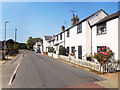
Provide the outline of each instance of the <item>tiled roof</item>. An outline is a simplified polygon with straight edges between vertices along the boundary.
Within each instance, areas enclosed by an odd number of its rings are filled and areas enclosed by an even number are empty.
[[[96,25],[100,24],[100,23],[108,21],[118,17],[119,15],[120,17],[120,10],[112,14],[107,16],[99,21],[92,26]]]
[[[102,11],[107,15],[109,15],[102,9],[100,9],[100,10],[96,12],[91,15],[80,21],[74,25],[67,29],[62,32],[61,32],[56,35],[60,35],[59,34],[64,32],[68,30],[81,23],[85,21],[93,16],[99,12]]]
[[[52,36],[44,36],[45,38],[45,40],[49,40],[52,39]]]

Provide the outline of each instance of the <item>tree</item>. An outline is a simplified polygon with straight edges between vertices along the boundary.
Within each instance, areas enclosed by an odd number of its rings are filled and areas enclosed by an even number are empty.
[[[27,41],[27,48],[29,49],[33,49],[33,45],[38,41],[40,40],[41,41],[43,40],[40,38],[35,38],[29,37]]]
[[[32,48],[32,42],[33,38],[32,37],[29,37],[28,41],[27,39],[27,48],[30,49]]]

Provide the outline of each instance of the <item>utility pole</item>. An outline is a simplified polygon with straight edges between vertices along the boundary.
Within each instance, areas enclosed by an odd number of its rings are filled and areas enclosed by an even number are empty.
[[[4,43],[4,57],[3,57],[5,60],[6,50],[6,23],[10,23],[7,21],[5,21],[5,35],[4,40],[5,38]]]
[[[16,43],[17,33],[17,28],[15,28],[15,41]]]

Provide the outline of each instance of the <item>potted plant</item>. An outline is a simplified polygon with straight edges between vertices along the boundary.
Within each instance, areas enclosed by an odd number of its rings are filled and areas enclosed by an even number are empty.
[[[74,57],[75,58],[76,58],[75,53],[70,53],[70,56]]]

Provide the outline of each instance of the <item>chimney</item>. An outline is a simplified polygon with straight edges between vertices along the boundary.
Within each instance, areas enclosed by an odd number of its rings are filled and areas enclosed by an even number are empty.
[[[65,29],[65,26],[63,25],[62,24],[61,31],[62,33]]]
[[[80,21],[79,20],[79,19],[77,15],[76,14],[76,18],[74,14],[73,13],[73,16],[71,20],[71,26],[73,26]]]
[[[79,19],[77,15],[76,16],[76,23],[80,22],[79,21]]]

